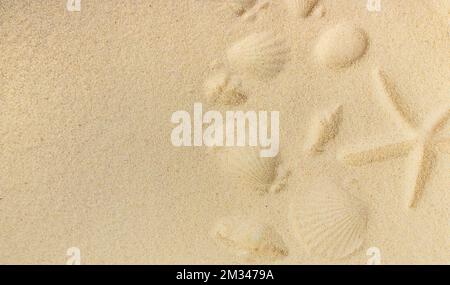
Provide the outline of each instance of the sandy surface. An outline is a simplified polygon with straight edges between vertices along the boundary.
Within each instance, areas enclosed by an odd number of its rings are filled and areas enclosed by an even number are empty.
[[[253,14],[234,13],[217,0],[81,1],[81,12],[67,12],[66,1],[20,1],[4,0],[0,5],[0,263],[65,264],[67,248],[79,247],[83,264],[259,263],[294,264],[324,263],[367,264],[367,249],[377,247],[383,264],[449,263],[450,259],[450,125],[444,118],[450,107],[450,52],[449,1],[382,0],[381,12],[368,12],[363,0],[321,0],[307,12],[292,13],[284,1],[275,1]],[[172,112],[180,110],[192,111],[194,102],[203,102],[205,110],[280,110],[280,160],[290,174],[285,186],[276,193],[255,191],[250,184],[231,178],[231,164],[222,168],[218,162],[221,152],[200,147],[174,147],[170,141]],[[270,30],[290,50],[285,62],[274,61],[276,70],[269,69],[256,79],[251,76],[258,67],[246,62],[240,53],[230,55],[229,48],[248,36]],[[206,103],[204,83],[219,70],[221,62],[238,75],[248,100],[237,106]],[[276,49],[262,52],[263,56],[279,55],[280,43],[263,46],[267,38],[248,44],[256,49]],[[443,114],[440,127],[433,128],[439,114]],[[317,218],[308,221],[309,213]]]

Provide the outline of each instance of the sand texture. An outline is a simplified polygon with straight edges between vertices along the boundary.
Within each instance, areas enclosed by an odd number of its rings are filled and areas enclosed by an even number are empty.
[[[81,11],[67,11],[66,0],[0,0],[0,264],[65,264],[74,248],[80,250],[81,264],[419,264],[450,264],[450,0],[381,0],[380,11],[369,11],[366,0],[81,0]],[[279,154],[275,157],[261,157],[259,147],[176,147],[171,143],[172,113],[183,109],[192,115],[195,103],[202,103],[203,110],[279,111]]]

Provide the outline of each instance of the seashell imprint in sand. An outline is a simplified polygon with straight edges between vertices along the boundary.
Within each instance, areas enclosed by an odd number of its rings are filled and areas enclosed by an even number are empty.
[[[206,98],[209,103],[223,105],[239,105],[244,103],[247,101],[247,97],[244,93],[242,89],[242,83],[239,77],[231,74],[226,71],[222,70],[212,76],[205,81],[204,86],[204,90]]]
[[[341,23],[325,31],[320,37],[315,47],[314,53],[319,63],[330,68],[339,68],[348,67],[364,55],[369,45],[369,42],[366,33],[361,29],[347,23]]]
[[[285,3],[287,8],[290,15],[295,18],[300,17],[306,17],[312,12],[313,8],[317,5],[318,1],[319,0],[284,0]]]
[[[275,157],[260,157],[259,150],[257,147],[234,147],[221,149],[220,161],[223,171],[233,179],[239,182],[250,189],[255,190],[261,193],[276,193],[282,190],[286,185],[290,173],[281,162],[279,155]]]
[[[342,122],[343,108],[341,104],[331,109],[323,111],[316,115],[313,119],[305,147],[305,150],[310,153],[315,153],[323,151],[325,145],[337,135],[339,131],[339,128]]]
[[[281,38],[272,32],[262,32],[252,34],[241,40],[236,42],[227,50],[226,55],[229,67],[231,70],[241,74],[249,75],[262,80],[270,79],[276,77],[283,69],[288,60],[290,50],[285,41]]]
[[[268,225],[246,217],[238,216],[232,216],[230,217],[222,218],[217,222],[211,231],[211,235],[217,243],[225,247],[237,256],[242,257],[250,261],[273,261],[284,257],[288,255],[288,250],[280,234],[272,227]]]
[[[337,259],[346,257],[358,250],[365,240],[367,222],[368,216],[366,207],[358,200],[331,182],[327,182],[324,184],[318,185],[309,189],[302,190],[291,202],[289,212],[289,218],[294,234],[298,240],[304,243],[311,255],[316,255],[330,259]]]

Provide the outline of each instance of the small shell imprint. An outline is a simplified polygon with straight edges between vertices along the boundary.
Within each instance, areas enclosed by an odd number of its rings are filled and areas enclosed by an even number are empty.
[[[254,0],[226,0],[225,3],[232,11],[235,15],[240,16],[242,15],[252,8],[256,3],[258,1]]]
[[[246,74],[262,80],[273,78],[281,72],[288,60],[289,50],[284,40],[281,39],[271,32],[263,32],[259,33],[255,33],[233,44],[226,53],[226,55],[230,68],[240,74]]]
[[[244,147],[224,148],[220,159],[225,172],[235,179],[252,189],[263,192],[275,193],[281,191],[286,184],[290,172],[285,169],[278,156],[274,157],[260,157],[259,148]]]
[[[205,82],[204,87],[205,94],[208,102],[215,104],[226,105],[239,105],[246,102],[247,98],[242,89],[242,83],[240,79],[236,76],[232,75],[225,71],[221,71],[211,77]]]
[[[277,232],[270,226],[245,217],[236,216],[220,219],[213,228],[211,232],[212,237],[220,244],[226,247],[236,255],[249,260],[267,260],[272,261],[287,256],[288,250],[280,234]]]
[[[311,153],[322,152],[325,145],[336,136],[339,130],[339,127],[342,121],[342,115],[343,109],[341,104],[333,109],[324,111],[320,113],[313,119],[307,143],[305,145],[305,150]]]
[[[295,234],[300,241],[304,242],[311,255],[317,255],[331,259],[337,259],[345,257],[351,254],[360,248],[365,238],[367,221],[367,211],[360,201],[353,197],[330,182],[325,185],[319,185],[310,189],[303,191],[292,201],[289,211],[289,218]]]
[[[313,9],[317,4],[318,0],[284,0],[286,4],[288,11],[291,16],[296,17],[300,16],[302,17],[306,17],[310,14]]]
[[[315,54],[317,59],[321,64],[331,68],[340,68],[349,66],[364,55],[368,47],[368,40],[364,31],[349,24],[340,24],[324,32],[319,39],[315,47]]]

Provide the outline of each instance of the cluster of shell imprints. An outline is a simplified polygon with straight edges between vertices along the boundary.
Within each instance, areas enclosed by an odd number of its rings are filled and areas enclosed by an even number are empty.
[[[367,212],[363,204],[338,187],[330,184],[327,188],[317,187],[303,191],[292,199],[289,214],[290,224],[296,238],[313,254],[329,258],[342,258],[356,251],[364,241],[367,219]],[[290,48],[283,36],[272,31],[264,31],[252,33],[229,45],[220,61],[219,67],[204,83],[204,92],[209,103],[220,105],[240,105],[246,103],[249,96],[243,86],[246,79],[255,79],[259,81],[272,81],[283,71],[290,60]],[[281,259],[289,254],[288,248],[276,227],[249,217],[232,215],[218,220],[211,231],[211,235],[219,245],[236,255],[249,261],[273,261]],[[273,195],[281,191],[286,187],[291,172],[278,156],[271,158],[260,157],[257,148],[242,147],[220,148],[214,152],[218,158],[220,169],[228,181],[232,181],[242,189],[265,195]],[[368,46],[368,38],[364,31],[350,24],[344,23],[327,29],[318,38],[313,52],[318,64],[333,70],[348,67],[364,55]],[[312,118],[311,127],[304,146],[305,153],[313,155],[324,151],[327,144],[337,136],[343,117],[343,106],[339,104],[322,109]],[[235,17],[245,21],[256,18],[259,12],[269,6],[272,1],[266,0],[227,0],[222,3],[221,7],[226,9]],[[316,10],[323,15],[324,7],[317,7],[319,0],[283,0],[290,19],[297,20],[306,19]]]
[[[247,101],[248,96],[242,89],[242,77],[249,77],[265,81],[276,77],[283,69],[289,58],[289,48],[283,38],[272,32],[256,32],[232,44],[225,52],[225,59],[220,69],[207,80],[204,85],[206,95],[208,102],[223,105],[240,105]]]
[[[290,48],[285,40],[285,36],[272,31],[262,31],[252,33],[233,43],[226,49],[224,58],[220,59],[220,67],[204,82],[204,90],[207,101],[213,104],[224,105],[240,105],[246,102],[249,94],[244,91],[242,78],[251,78],[263,81],[267,81],[273,79],[284,70],[290,59]],[[369,40],[365,31],[361,28],[347,22],[343,22],[327,28],[322,31],[315,44],[313,54],[317,64],[333,70],[347,68],[364,56],[369,46]],[[270,0],[228,0],[222,2],[221,7],[226,7],[236,17],[254,18],[259,12],[272,4]],[[318,14],[323,14],[324,7],[320,5],[318,0],[284,0],[286,11],[295,21],[306,18],[315,10],[319,10]]]
[[[287,220],[294,239],[302,245],[309,254],[332,260],[348,257],[358,251],[364,243],[367,230],[369,213],[365,204],[339,185],[324,178],[317,178],[322,183],[295,191],[289,191],[290,200]],[[374,146],[352,147],[347,152],[338,152],[337,159],[351,166],[407,155],[411,157],[411,169],[407,179],[407,189],[406,198],[408,207],[414,207],[423,191],[434,160],[431,148],[437,148],[449,152],[450,138],[439,136],[443,124],[450,120],[450,106],[446,106],[436,118],[431,118],[420,126],[416,126],[416,118],[411,118],[407,108],[397,101],[394,86],[383,72],[376,67],[373,73],[374,92],[380,102],[399,123],[414,134],[411,139]],[[274,32],[265,31],[252,33],[233,43],[226,49],[218,71],[206,80],[204,84],[207,101],[219,105],[245,105],[250,95],[243,87],[246,80],[252,78],[262,81],[274,80],[285,69],[291,58],[289,46],[283,36]],[[250,261],[275,261],[286,257],[290,252],[277,226],[245,216],[231,216],[218,220],[210,233],[217,243],[236,255]],[[216,152],[222,173],[242,189],[276,197],[277,193],[287,188],[291,171],[279,156],[272,158],[261,158],[255,148],[243,147],[239,148],[222,148]],[[328,72],[336,72],[350,67],[363,58],[369,48],[369,35],[360,27],[347,21],[323,28],[313,45],[312,54],[318,67]],[[344,116],[344,105],[328,105],[315,112],[310,122],[303,149],[308,157],[320,155],[339,134]],[[314,14],[324,15],[325,8],[319,0],[282,0],[289,20],[308,22],[309,17]],[[254,19],[264,9],[268,9],[273,2],[266,0],[224,0],[222,4],[237,18]]]

